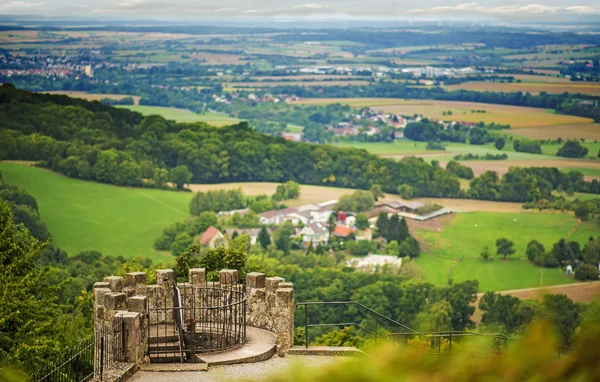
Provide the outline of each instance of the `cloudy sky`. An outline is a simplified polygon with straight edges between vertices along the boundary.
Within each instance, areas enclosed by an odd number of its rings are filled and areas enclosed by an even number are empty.
[[[476,2],[453,2],[449,0],[208,0],[22,0],[0,0],[0,14],[33,14],[49,16],[77,16],[123,18],[141,18],[145,17],[158,18],[204,18],[255,17],[270,18],[309,17],[315,19],[340,18],[421,18],[432,19],[439,18],[468,19],[525,20],[561,20],[585,16],[597,16],[600,22],[600,0],[536,0],[532,3],[525,0],[483,0]]]

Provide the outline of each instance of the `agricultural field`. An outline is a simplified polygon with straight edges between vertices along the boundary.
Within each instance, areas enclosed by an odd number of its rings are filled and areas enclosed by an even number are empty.
[[[66,250],[72,256],[82,251],[97,250],[105,255],[118,256],[129,258],[140,256],[148,257],[155,262],[167,262],[172,260],[171,255],[153,250],[152,244],[166,226],[179,221],[189,215],[188,206],[192,197],[192,193],[121,187],[79,180],[53,173],[44,169],[13,164],[0,163],[0,169],[6,182],[15,184],[26,189],[37,199],[42,220],[46,223],[53,237],[53,245]]]
[[[178,122],[204,122],[210,125],[217,126],[224,126],[238,123],[239,119],[232,118],[222,113],[211,112],[202,114],[197,114],[189,110],[185,109],[151,106],[118,106],[138,112],[144,115],[160,115],[169,120],[174,120]]]
[[[566,276],[558,269],[539,268],[529,263],[525,256],[526,244],[533,239],[540,241],[548,249],[562,237],[568,238],[584,244],[591,235],[597,236],[600,232],[600,226],[595,222],[586,222],[581,224],[570,214],[521,213],[516,212],[475,212],[455,214],[447,219],[439,229],[412,229],[421,241],[424,253],[414,261],[423,268],[426,280],[438,285],[446,285],[449,279],[458,282],[473,279],[479,280],[481,292],[492,290],[507,290],[561,284],[572,282],[572,278]],[[516,253],[506,261],[495,255],[495,240],[503,236],[515,242]],[[492,255],[490,261],[484,262],[479,255],[484,246],[488,246]]]
[[[352,98],[348,99],[305,99],[295,102],[301,104],[327,104],[336,103],[345,104],[355,107],[369,107],[375,110],[405,115],[421,115],[430,118],[449,120],[455,120],[463,122],[480,122],[510,125],[513,129],[532,127],[560,125],[592,124],[592,119],[566,115],[555,114],[546,109],[468,102],[425,100],[415,100],[360,98]],[[476,113],[475,110],[485,110],[485,113]],[[452,116],[444,115],[444,112],[452,112]]]
[[[48,94],[54,94],[65,95],[72,98],[77,98],[84,99],[90,101],[100,101],[105,98],[107,99],[120,100],[124,98],[130,97],[134,100],[134,105],[139,105],[139,101],[141,97],[137,96],[117,94],[101,94],[91,93],[76,91],[49,91]]]
[[[579,123],[575,124],[557,125],[552,125],[505,130],[507,134],[515,135],[538,140],[553,139],[561,138],[566,139],[580,139],[582,138],[588,141],[600,140],[600,124],[596,123]]]
[[[542,92],[551,93],[562,93],[566,92],[578,94],[577,93],[593,95],[600,95],[600,83],[580,83],[576,82],[562,83],[510,83],[488,82],[483,81],[481,82],[466,82],[461,84],[445,86],[444,89],[449,91],[458,90],[486,91],[507,92],[521,92],[533,94],[538,94]]]
[[[243,88],[248,87],[259,88],[281,86],[336,86],[359,85],[366,85],[372,82],[370,82],[359,78],[355,79],[335,80],[321,80],[307,81],[303,79],[295,81],[267,81],[245,82],[233,82],[224,84],[224,86],[231,88]]]

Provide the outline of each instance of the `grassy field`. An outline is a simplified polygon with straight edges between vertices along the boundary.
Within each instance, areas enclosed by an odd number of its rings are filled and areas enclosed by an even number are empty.
[[[102,94],[88,93],[81,91],[50,91],[49,94],[57,94],[66,95],[72,98],[79,98],[84,99],[90,101],[99,101],[104,98],[116,100],[120,100],[127,97],[131,97],[134,101],[134,105],[139,105],[140,96],[125,95],[119,94]]]
[[[197,114],[187,109],[172,108],[168,107],[148,106],[120,106],[140,113],[144,115],[162,115],[165,119],[174,120],[178,122],[203,122],[215,126],[221,126],[234,124],[239,122],[239,119],[231,118],[225,114],[221,113],[212,112],[201,114]]]
[[[578,226],[575,218],[569,214],[554,214],[502,213],[475,212],[454,215],[440,230],[419,230],[416,235],[422,240],[425,253],[415,260],[425,271],[427,280],[438,285],[445,285],[449,278],[456,282],[477,278],[480,283],[480,291],[515,289],[567,283],[572,281],[559,270],[534,267],[526,260],[525,253],[526,245],[531,239],[536,239],[544,244],[547,249],[551,248],[553,243],[562,237],[570,236],[570,240],[577,240],[583,245],[591,235],[597,236],[600,232],[600,226],[595,222],[586,222]],[[492,260],[485,262],[480,259],[479,255],[484,246],[489,246],[491,253],[495,255],[495,239],[505,237],[515,242],[516,253],[505,261],[498,256],[492,255]]]
[[[296,102],[303,104],[329,104],[336,103],[347,104],[353,107],[370,107],[375,110],[406,115],[412,115],[417,114],[436,119],[453,120],[464,122],[478,122],[508,124],[515,128],[522,128],[543,126],[592,123],[591,119],[579,117],[555,114],[546,109],[533,108],[514,106],[465,102],[426,100],[415,100],[363,98],[350,98],[346,99],[304,99]],[[485,110],[485,113],[473,113],[472,110]],[[443,115],[443,112],[452,111],[452,116]]]
[[[168,262],[172,260],[170,254],[159,253],[152,248],[152,244],[166,226],[181,220],[188,215],[188,204],[192,197],[191,193],[119,187],[69,178],[39,168],[10,164],[0,163],[0,169],[6,181],[27,189],[38,201],[41,217],[48,227],[53,237],[53,245],[64,249],[71,255],[88,250],[97,250],[106,255],[116,256],[121,255],[129,259],[138,255],[150,258],[154,261]]]

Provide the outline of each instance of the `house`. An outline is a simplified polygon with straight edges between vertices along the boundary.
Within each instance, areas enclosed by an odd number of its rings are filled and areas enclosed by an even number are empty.
[[[283,132],[282,131],[281,136],[286,140],[297,142],[301,142],[303,138],[303,133],[301,132],[297,133],[293,133]]]
[[[361,236],[356,236],[356,241],[360,241],[364,240],[368,241],[372,241],[372,231],[369,227],[364,230],[364,234]]]
[[[286,215],[298,212],[296,208],[287,208],[285,209],[277,210],[273,210],[265,212],[259,214],[259,219],[261,224],[266,225],[275,225],[282,224],[285,220]]]
[[[199,241],[201,246],[207,247],[213,249],[221,246],[225,244],[225,236],[218,229],[211,225],[207,230],[200,235]]]
[[[356,229],[351,227],[341,226],[343,225],[337,225],[333,231],[333,235],[340,238],[347,238],[356,231]]]
[[[392,213],[405,212],[416,214],[418,209],[425,206],[424,204],[416,201],[412,202],[401,200],[390,200],[388,201],[383,201],[377,204],[375,209],[379,209],[383,207],[383,210],[387,210]]]
[[[349,216],[347,216],[345,220],[345,224],[350,227],[355,226],[356,224],[356,217],[351,215]]]
[[[392,267],[397,269],[401,268],[402,263],[402,259],[396,256],[383,255],[375,254],[369,254],[362,258],[354,258],[347,261],[346,265],[354,268],[358,270],[368,272],[373,271],[380,267],[385,266]]]
[[[327,244],[329,239],[329,233],[328,229],[326,225],[321,223],[311,223],[300,230],[300,234],[303,242],[307,247],[312,241],[313,245],[320,244]]]
[[[253,228],[249,229],[229,229],[225,230],[226,234],[228,238],[232,238],[234,233],[235,232],[236,232],[240,235],[244,235],[244,234],[248,235],[248,236],[250,240],[250,244],[253,245],[257,243],[259,232],[260,234],[261,229],[257,228]],[[268,228],[267,229],[267,233],[271,236],[273,231],[272,229]]]

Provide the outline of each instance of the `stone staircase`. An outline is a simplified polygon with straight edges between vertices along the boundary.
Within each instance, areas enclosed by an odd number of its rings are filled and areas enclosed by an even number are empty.
[[[141,368],[145,370],[173,370],[174,366],[165,367],[166,364],[203,364],[209,366],[260,362],[270,358],[275,354],[277,336],[269,331],[247,326],[246,331],[247,342],[239,348],[215,353],[193,353],[190,349],[185,349],[185,345],[180,343],[179,336],[174,326],[159,325],[161,326],[151,325],[150,329],[151,333],[148,345],[149,364]],[[203,368],[199,365],[194,369]]]

